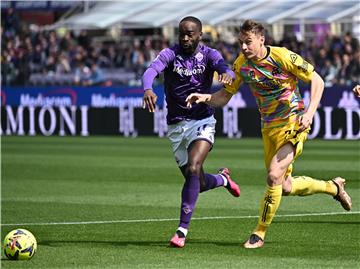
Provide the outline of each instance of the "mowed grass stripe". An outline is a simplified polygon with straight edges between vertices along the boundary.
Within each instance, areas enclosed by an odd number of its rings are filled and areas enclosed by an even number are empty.
[[[232,170],[232,176],[241,184],[241,198],[235,199],[223,187],[200,195],[191,225],[186,247],[180,250],[168,248],[168,242],[177,227],[183,179],[173,158],[168,140],[151,137],[140,138],[104,137],[4,137],[2,139],[2,224],[16,224],[12,226],[1,226],[2,236],[20,225],[34,232],[39,244],[38,252],[30,262],[10,262],[5,259],[1,261],[2,268],[95,268],[160,268],[206,269],[243,268],[283,268],[285,263],[287,268],[357,268],[360,263],[360,210],[359,141],[332,141],[312,140],[307,142],[303,153],[294,166],[295,175],[307,175],[327,180],[340,175],[347,179],[346,187],[353,199],[353,210],[345,213],[337,201],[326,195],[317,195],[306,197],[283,197],[280,207],[267,235],[264,249],[252,251],[242,248],[242,244],[248,237],[256,225],[259,202],[264,192],[266,175],[263,162],[263,152],[261,139],[228,139],[218,138],[205,163],[205,171],[215,173],[219,167],[226,165]],[[34,225],[30,223],[71,223],[75,224]],[[104,221],[123,221],[105,224]]]
[[[6,224],[8,223],[1,224],[1,226],[21,226],[25,225],[34,226],[59,225],[78,225],[101,224],[127,223],[151,222],[161,222],[174,221],[178,221],[178,218],[169,218],[167,219],[149,219],[127,220],[116,220],[92,221],[70,222],[72,221],[66,222],[58,222],[36,223],[12,223]],[[360,214],[360,211],[353,211],[351,212],[332,212],[314,213],[298,214],[276,215],[275,219],[276,218],[286,218],[299,217],[320,216],[326,216],[343,215],[347,214],[348,215],[355,215]],[[251,216],[223,216],[201,217],[193,217],[192,220],[212,220],[235,219],[247,219],[258,218],[258,215]]]

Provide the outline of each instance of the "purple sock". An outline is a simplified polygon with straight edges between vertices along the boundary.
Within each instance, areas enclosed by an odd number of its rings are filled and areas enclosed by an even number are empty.
[[[200,190],[200,183],[199,176],[194,175],[190,175],[186,180],[183,187],[182,192],[182,200],[181,207],[180,222],[179,227],[182,227],[188,229],[192,215]]]
[[[201,192],[202,192],[219,187],[224,185],[224,180],[221,175],[217,174],[205,174],[205,189],[202,190]]]

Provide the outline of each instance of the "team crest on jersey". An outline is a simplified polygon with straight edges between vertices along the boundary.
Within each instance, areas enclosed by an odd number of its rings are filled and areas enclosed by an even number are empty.
[[[200,52],[198,52],[195,56],[195,57],[199,62],[203,60],[204,57],[202,53]]]
[[[291,62],[294,63],[295,63],[298,56],[297,54],[290,54]]]

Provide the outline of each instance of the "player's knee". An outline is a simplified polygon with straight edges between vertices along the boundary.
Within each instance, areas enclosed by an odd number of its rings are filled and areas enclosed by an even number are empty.
[[[277,185],[281,184],[282,177],[281,173],[278,172],[274,170],[270,170],[268,173],[267,180],[268,185],[271,186]]]
[[[189,163],[187,167],[187,174],[194,175],[200,175],[201,171],[201,164],[197,162],[193,162],[195,163]]]

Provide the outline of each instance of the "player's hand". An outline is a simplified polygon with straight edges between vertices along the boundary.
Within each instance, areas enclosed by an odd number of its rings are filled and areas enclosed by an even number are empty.
[[[226,73],[221,73],[223,74],[219,74],[218,76],[218,80],[221,84],[222,83],[226,84],[231,85],[233,80],[232,76]]]
[[[148,111],[153,113],[155,110],[157,98],[157,96],[152,89],[148,89],[144,92],[143,101],[143,109],[148,108]]]
[[[307,129],[311,126],[313,120],[313,116],[309,115],[310,114],[306,112],[306,113],[303,114],[299,119],[299,131],[301,132]]]
[[[204,103],[211,100],[211,94],[206,94],[192,93],[187,97],[185,101],[186,101],[188,109],[189,108],[191,108],[193,103],[197,103],[196,104],[200,103]]]
[[[360,97],[360,85],[356,85],[352,90],[357,97]]]

